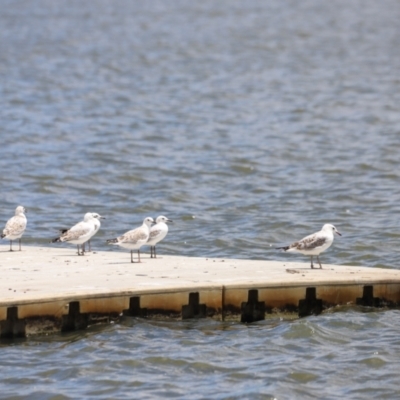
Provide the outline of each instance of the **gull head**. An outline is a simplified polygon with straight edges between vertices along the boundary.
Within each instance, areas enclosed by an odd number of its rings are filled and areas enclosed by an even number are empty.
[[[336,233],[337,235],[342,236],[342,234],[338,231],[334,225],[330,224],[325,224],[322,229],[323,231]]]
[[[169,222],[173,222],[173,221],[164,216],[160,215],[162,216],[158,216],[156,219],[156,223],[164,222],[165,223]]]
[[[82,219],[86,222],[93,220],[93,216],[91,212],[87,212],[84,216],[84,219]]]
[[[20,215],[25,213],[26,211],[25,207],[21,206],[18,206],[15,211],[15,215]]]
[[[101,220],[99,219],[104,219],[106,218],[97,213],[92,213],[92,217],[95,219]]]
[[[143,223],[149,227],[152,225],[156,224],[155,223],[154,219],[150,217],[146,217],[143,222]]]

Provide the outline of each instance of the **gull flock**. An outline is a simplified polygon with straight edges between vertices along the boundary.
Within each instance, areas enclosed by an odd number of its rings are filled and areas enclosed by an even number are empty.
[[[155,222],[152,217],[146,217],[143,222],[142,226],[127,232],[117,238],[107,240],[107,243],[117,245],[131,250],[131,261],[133,264],[133,250],[138,250],[138,262],[140,262],[140,249],[143,245],[147,245],[151,246],[151,257],[157,258],[155,248],[156,244],[165,238],[168,232],[168,227],[167,222],[173,221],[164,216],[158,216]],[[68,229],[62,229],[59,236],[50,241],[53,243],[62,242],[73,244],[77,246],[77,254],[81,256],[85,254],[85,245],[87,242],[90,250],[90,240],[99,230],[101,226],[101,219],[106,219],[98,213],[87,212],[82,220]],[[15,211],[15,215],[8,220],[1,236],[2,239],[8,239],[10,242],[10,251],[13,251],[12,242],[19,239],[19,251],[21,251],[21,238],[27,226],[26,209],[22,206],[18,206]]]
[[[173,221],[162,215],[154,219],[150,217],[145,218],[142,225],[115,238],[106,240],[108,244],[115,245],[130,250],[131,258],[131,262],[134,263],[133,256],[133,251],[137,250],[138,262],[141,262],[140,257],[140,248],[145,245],[150,246],[150,258],[156,258],[156,245],[166,237],[168,233],[168,223]],[[320,268],[322,269],[322,265],[319,258],[320,254],[328,249],[332,244],[334,240],[334,234],[341,236],[341,234],[333,224],[325,224],[320,231],[316,232],[286,246],[276,248],[288,252],[296,252],[311,257],[311,268],[314,268],[313,257],[316,256]],[[62,242],[69,243],[77,246],[77,254],[81,256],[85,254],[85,244],[88,243],[88,247],[90,252],[90,240],[99,230],[101,226],[100,220],[105,218],[97,213],[91,212],[87,212],[84,216],[83,220],[74,225],[70,228],[60,230],[60,235],[52,240],[51,243]],[[7,221],[0,238],[10,240],[10,251],[13,251],[12,246],[12,241],[19,240],[19,251],[21,251],[21,238],[27,226],[27,219],[25,215],[26,209],[22,206],[18,206],[15,211],[15,215]]]

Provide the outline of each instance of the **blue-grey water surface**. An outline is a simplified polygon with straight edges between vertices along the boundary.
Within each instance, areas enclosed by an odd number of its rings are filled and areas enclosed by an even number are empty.
[[[399,268],[400,214],[400,2],[396,0],[270,1],[152,1],[104,0],[81,2],[0,0],[0,167],[1,197],[0,222],[5,223],[19,203],[28,209],[28,226],[22,245],[46,245],[58,230],[79,221],[86,211],[95,211],[107,217],[92,244],[98,250],[108,249],[104,240],[140,225],[144,217],[164,214],[175,221],[166,239],[158,246],[158,254],[307,261],[305,257],[277,252],[274,248],[320,229],[325,222],[333,223],[343,234],[321,258],[322,263]],[[194,398],[399,398],[400,316],[397,310],[382,312],[348,309],[300,320],[281,320],[277,317],[250,326],[208,320],[191,322],[133,320],[72,334],[3,343],[1,349],[0,398]]]

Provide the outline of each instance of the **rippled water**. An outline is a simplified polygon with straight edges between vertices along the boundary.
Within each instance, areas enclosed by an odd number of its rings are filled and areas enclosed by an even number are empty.
[[[114,398],[137,398],[234,399],[359,398],[396,399],[400,393],[398,382],[400,374],[398,368],[400,316],[399,311],[365,313],[349,311],[339,315],[335,313],[300,320],[286,321],[274,319],[248,325],[210,321],[176,322],[148,321],[129,319],[123,324],[101,328],[93,328],[81,333],[72,333],[50,338],[33,338],[13,346],[2,346],[2,398],[58,399],[87,398],[107,399]]]
[[[400,5],[398,1],[251,1],[152,2],[118,1],[2,1],[0,16],[0,156],[2,205],[0,219],[5,222],[19,203],[28,208],[28,226],[24,243],[45,245],[58,230],[78,221],[86,211],[93,210],[107,217],[92,245],[105,250],[104,240],[139,225],[145,216],[164,214],[175,221],[158,253],[259,259],[304,260],[301,256],[282,254],[273,249],[319,229],[326,222],[334,223],[343,234],[321,258],[326,263],[398,268],[400,231],[400,172],[398,167],[400,150]],[[36,391],[36,398],[132,397],[132,391],[144,398],[175,396],[232,398],[255,397],[255,393],[282,398],[304,397],[395,398],[399,354],[397,312],[363,314],[343,312],[292,322],[274,320],[247,326],[206,321],[179,324],[142,321],[48,339],[34,339],[1,348],[8,362],[0,367],[7,396],[21,397]]]

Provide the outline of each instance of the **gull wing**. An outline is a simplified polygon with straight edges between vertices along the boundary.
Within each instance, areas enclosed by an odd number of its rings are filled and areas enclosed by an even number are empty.
[[[153,239],[159,235],[161,234],[162,230],[160,229],[155,229],[157,230],[152,230],[150,231],[149,240]]]
[[[26,219],[19,216],[15,216],[8,220],[2,234],[6,235],[4,236],[12,235],[16,235],[21,233],[25,230],[26,226]]]
[[[90,225],[87,224],[82,221],[82,222],[78,223],[68,230],[65,230],[60,237],[61,242],[62,241],[67,241],[76,240],[85,235],[88,234],[91,228]]]
[[[139,241],[143,241],[147,240],[148,236],[144,230],[140,228],[138,228],[127,232],[123,235],[119,237],[118,238],[118,242],[123,243],[130,243],[135,244],[139,242]]]
[[[76,240],[85,235],[88,233],[88,230],[77,230],[73,231],[69,230],[60,236],[60,240],[63,241],[69,241]]]
[[[304,238],[300,241],[292,244],[291,247],[295,247],[299,250],[311,250],[322,246],[326,243],[327,239],[327,237],[326,236],[322,236],[317,233],[308,236]]]

